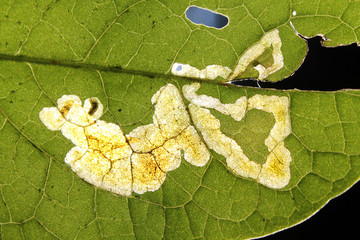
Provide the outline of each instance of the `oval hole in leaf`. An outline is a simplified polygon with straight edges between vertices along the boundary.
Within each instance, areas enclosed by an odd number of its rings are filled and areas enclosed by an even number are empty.
[[[207,9],[195,6],[192,6],[188,7],[185,13],[186,16],[188,20],[195,24],[200,24],[209,27],[218,28],[216,29],[221,29],[228,25],[229,21],[228,17],[219,13],[217,13]]]

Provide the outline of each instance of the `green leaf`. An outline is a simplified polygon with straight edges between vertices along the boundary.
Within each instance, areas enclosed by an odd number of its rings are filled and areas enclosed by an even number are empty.
[[[224,79],[202,79],[197,94],[207,95],[228,105],[245,96],[249,101],[255,96],[281,96],[290,102],[291,133],[284,139],[284,146],[291,154],[289,183],[279,189],[267,186],[257,180],[237,174],[232,170],[223,154],[210,145],[191,112],[190,99],[184,95],[183,86],[190,84],[196,80],[170,75],[174,63],[188,64],[201,70],[210,65],[219,65],[234,69],[240,58],[273,30],[279,31],[284,66],[262,79],[276,81],[291,75],[300,66],[307,51],[307,44],[297,33],[309,37],[321,34],[325,37],[324,46],[335,46],[359,42],[360,16],[357,12],[360,6],[358,1],[265,1],[197,1],[196,5],[229,16],[230,24],[221,30],[191,23],[184,14],[188,1],[0,1],[0,230],[2,239],[40,238],[81,239],[111,238],[116,239],[155,239],[234,238],[239,239],[259,237],[290,227],[310,217],[334,197],[342,193],[359,180],[360,172],[359,158],[360,152],[359,129],[360,95],[359,90],[344,90],[336,92],[308,92],[295,90],[285,91],[239,87],[223,83]],[[183,158],[179,167],[166,173],[166,179],[158,190],[140,194],[133,192],[128,198],[93,186],[80,178],[63,160],[74,144],[58,131],[49,131],[39,117],[40,111],[46,107],[56,107],[56,101],[64,95],[78,95],[82,101],[95,96],[104,105],[104,112],[100,119],[118,125],[126,135],[138,127],[153,124],[154,107],[150,99],[161,89],[171,83],[182,96],[187,112],[191,113],[191,125],[195,125],[201,138],[210,150],[210,160],[203,166],[196,166]],[[270,153],[265,142],[277,121],[273,114],[259,109],[249,109],[240,121],[213,108],[204,107],[221,123],[221,132],[236,141],[250,160],[262,166]],[[259,63],[266,67],[274,65],[276,45],[271,45],[251,61],[242,77],[261,78],[255,68]]]

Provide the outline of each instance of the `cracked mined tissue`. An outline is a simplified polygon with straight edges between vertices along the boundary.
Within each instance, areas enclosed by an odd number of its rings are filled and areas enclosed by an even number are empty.
[[[289,101],[287,97],[256,95],[248,99],[244,96],[229,104],[224,104],[218,99],[205,95],[197,95],[196,91],[200,88],[200,83],[194,83],[190,85],[184,85],[182,90],[185,98],[189,101],[189,116],[179,91],[174,85],[168,84],[160,88],[153,96],[151,101],[155,109],[153,117],[153,123],[138,127],[125,136],[118,125],[100,120],[103,110],[103,106],[97,97],[86,99],[82,107],[80,97],[73,95],[65,95],[58,99],[57,107],[43,108],[38,116],[48,129],[54,131],[58,130],[75,145],[66,155],[65,161],[78,176],[97,187],[128,197],[133,191],[139,194],[159,189],[166,178],[166,172],[174,170],[180,166],[182,154],[185,160],[195,166],[202,167],[210,160],[210,154],[208,147],[226,158],[227,165],[235,175],[251,178],[262,184],[271,188],[282,188],[288,184],[290,177],[289,167],[291,160],[290,151],[284,147],[284,140],[290,133],[291,129],[289,111]],[[248,110],[255,109],[272,113],[275,119],[275,123],[268,138],[265,139],[265,144],[268,148],[269,152],[266,162],[262,165],[248,159],[236,141],[223,134],[220,129],[220,121],[211,114],[208,108],[214,109],[240,122]],[[203,140],[199,135],[196,129],[200,130]]]
[[[165,179],[166,173],[179,167],[181,160],[181,151],[183,151],[185,160],[196,166],[204,166],[210,158],[210,154],[194,127],[190,125],[190,119],[178,90],[174,85],[168,84],[160,89],[152,98],[152,102],[155,108],[152,124],[138,127],[125,136],[118,125],[100,120],[103,110],[101,102],[96,98],[86,99],[82,108],[79,97],[72,95],[65,95],[58,99],[58,107],[43,108],[38,116],[48,129],[53,131],[60,130],[62,134],[76,145],[66,154],[65,161],[78,176],[86,181],[100,188],[122,195],[129,196],[132,191],[140,194],[150,191],[155,191],[161,186]]]

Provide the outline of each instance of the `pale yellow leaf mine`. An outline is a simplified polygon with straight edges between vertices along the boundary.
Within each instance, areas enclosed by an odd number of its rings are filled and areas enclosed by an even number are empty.
[[[228,66],[216,65],[209,65],[204,69],[200,70],[187,64],[178,63],[174,63],[171,71],[173,75],[185,77],[204,79],[208,79],[212,80],[218,77],[231,81],[244,72],[250,63],[255,60],[263,54],[266,49],[272,46],[273,48],[272,53],[273,61],[274,61],[272,65],[268,67],[259,64],[254,67],[259,73],[258,79],[263,80],[271,74],[279,70],[284,66],[283,55],[281,49],[282,44],[281,39],[279,35],[279,31],[276,29],[265,34],[259,41],[244,52],[240,57],[236,65],[232,71]]]
[[[40,118],[47,128],[53,131],[61,130],[62,134],[76,145],[66,154],[65,161],[79,177],[100,188],[122,195],[129,196],[132,191],[140,194],[158,189],[165,180],[166,172],[177,169],[181,162],[182,153],[186,161],[198,167],[204,166],[209,160],[210,156],[209,148],[225,157],[229,168],[237,175],[252,178],[260,183],[272,188],[283,188],[289,181],[290,177],[289,164],[291,160],[290,152],[284,147],[284,140],[291,131],[288,98],[284,97],[255,95],[249,99],[245,97],[240,98],[233,104],[222,104],[218,99],[203,95],[198,96],[196,92],[200,86],[199,82],[183,87],[184,96],[191,102],[189,106],[192,121],[197,129],[201,132],[203,140],[199,135],[194,127],[190,123],[190,118],[178,89],[174,85],[169,84],[159,89],[154,95],[151,100],[155,108],[152,124],[138,127],[125,136],[118,125],[99,120],[102,114],[103,107],[99,100],[95,97],[87,99],[82,107],[79,97],[72,95],[65,95],[58,99],[58,107],[43,108],[40,113]],[[265,164],[261,165],[249,160],[244,154],[240,146],[232,139],[224,135],[220,129],[220,122],[206,108],[213,108],[224,114],[231,115],[236,121],[240,121],[248,110],[254,108],[272,113],[276,122],[265,142],[270,153]]]
[[[192,120],[197,128],[201,133],[208,147],[226,158],[227,166],[237,175],[252,178],[262,184],[271,188],[282,188],[287,185],[290,179],[290,168],[291,156],[289,151],[284,145],[284,141],[291,131],[291,126],[289,110],[289,101],[287,97],[269,96],[258,94],[248,99],[245,96],[240,98],[233,104],[222,104],[218,99],[205,95],[197,95],[196,92],[200,87],[199,83],[184,86],[183,91],[184,97],[190,102],[189,109]],[[275,119],[275,123],[268,137],[264,140],[269,152],[266,162],[262,165],[248,159],[236,141],[223,134],[220,129],[220,121],[211,114],[207,108],[212,108],[226,115],[230,115],[234,120],[239,121],[245,116],[246,112],[252,109],[256,109],[272,113]]]
[[[155,191],[161,186],[165,179],[166,173],[179,167],[181,160],[181,150],[183,151],[185,160],[196,166],[204,166],[210,158],[210,154],[194,127],[190,125],[190,119],[178,90],[174,85],[168,84],[160,89],[152,98],[152,102],[155,108],[152,124],[136,128],[126,136],[117,125],[98,120],[102,114],[103,106],[97,98],[86,99],[83,108],[79,97],[72,95],[65,95],[58,100],[58,107],[44,108],[40,113],[40,118],[49,130],[61,130],[64,136],[72,141],[76,146],[69,151],[65,158],[65,162],[84,180],[96,186],[121,195],[129,196],[132,191],[141,194],[148,191]]]

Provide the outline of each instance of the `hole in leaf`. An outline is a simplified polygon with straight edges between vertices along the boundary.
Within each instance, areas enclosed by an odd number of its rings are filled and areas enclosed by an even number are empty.
[[[229,21],[228,17],[222,14],[203,8],[195,6],[191,6],[189,7],[188,7],[185,13],[186,16],[188,20],[195,24],[198,24],[219,29],[221,29],[228,25]]]

